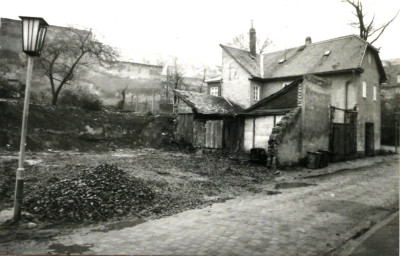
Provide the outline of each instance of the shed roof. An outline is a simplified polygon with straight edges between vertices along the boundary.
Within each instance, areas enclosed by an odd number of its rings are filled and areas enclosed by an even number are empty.
[[[328,40],[309,44],[280,51],[273,52],[261,55],[263,59],[263,76],[260,75],[260,55],[252,59],[248,51],[233,48],[221,45],[222,48],[228,52],[251,76],[266,79],[274,79],[288,77],[297,77],[306,74],[316,74],[331,73],[355,70],[361,70],[361,66],[366,50],[370,49],[375,55],[381,78],[381,80],[385,80],[386,78],[377,49],[372,46],[366,41],[355,35],[349,35]]]
[[[211,95],[206,95],[198,92],[178,90],[174,90],[175,94],[193,109],[195,113],[203,114],[208,115],[217,115],[234,116],[243,110],[241,107],[234,103],[229,101],[225,98]]]
[[[299,83],[303,80],[299,79],[284,87],[284,88],[273,94],[253,105],[242,112],[241,115],[245,116],[268,115],[272,115],[285,114],[290,111],[297,107],[298,103],[298,89]]]

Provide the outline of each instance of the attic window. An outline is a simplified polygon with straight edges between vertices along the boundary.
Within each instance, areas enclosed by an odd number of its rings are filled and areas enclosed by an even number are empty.
[[[329,56],[331,52],[330,50],[329,50],[325,52],[324,55],[325,56]]]
[[[279,61],[280,64],[284,62],[286,60],[284,58],[280,60]]]

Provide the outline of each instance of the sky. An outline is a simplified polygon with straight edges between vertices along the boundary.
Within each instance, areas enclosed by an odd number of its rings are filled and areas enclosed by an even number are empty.
[[[76,0],[57,1],[53,0],[14,0],[0,2],[0,17],[16,19],[20,16],[42,16],[50,25],[67,26],[71,25],[81,28],[92,28],[100,40],[118,49],[125,60],[140,62],[144,59],[154,62],[161,57],[176,56],[185,62],[211,66],[221,64],[221,49],[219,45],[228,43],[234,36],[248,31],[252,19],[259,38],[268,37],[274,42],[266,51],[280,50],[304,44],[304,40],[308,35],[315,42],[351,34],[357,34],[358,30],[348,24],[355,20],[351,6],[341,0],[262,0],[227,1],[209,0],[194,1],[186,0],[143,0],[139,1],[117,0],[108,1]],[[400,58],[400,14],[374,45],[381,50],[381,59]],[[367,19],[375,13],[375,21],[378,25],[392,18],[400,8],[400,0],[363,0],[363,5],[367,13]]]

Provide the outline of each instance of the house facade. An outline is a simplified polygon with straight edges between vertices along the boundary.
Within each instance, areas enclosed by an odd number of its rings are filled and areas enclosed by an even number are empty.
[[[372,155],[380,149],[381,127],[381,84],[387,79],[377,49],[357,36],[351,35],[314,43],[308,37],[303,45],[285,50],[258,55],[255,50],[255,32],[253,28],[250,32],[250,51],[239,49],[224,45],[220,45],[222,49],[222,77],[216,80],[219,96],[238,105],[244,109],[236,118],[239,126],[243,126],[243,135],[237,138],[240,142],[240,149],[247,152],[252,148],[262,148],[277,157],[278,162],[285,165],[296,163],[306,156],[307,151],[328,150],[333,152],[337,161],[365,155]],[[208,83],[210,95],[214,83]]]

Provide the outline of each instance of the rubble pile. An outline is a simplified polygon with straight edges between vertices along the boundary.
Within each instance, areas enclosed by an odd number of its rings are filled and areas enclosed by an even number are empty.
[[[130,176],[124,171],[113,165],[104,164],[92,169],[86,169],[81,173],[75,177],[54,182],[53,184],[44,187],[38,191],[32,196],[28,197],[25,203],[26,210],[42,220],[51,220],[79,222],[83,220],[100,221],[115,217],[126,215],[129,212],[138,212],[142,210],[152,203],[155,196],[154,192],[141,180]]]

